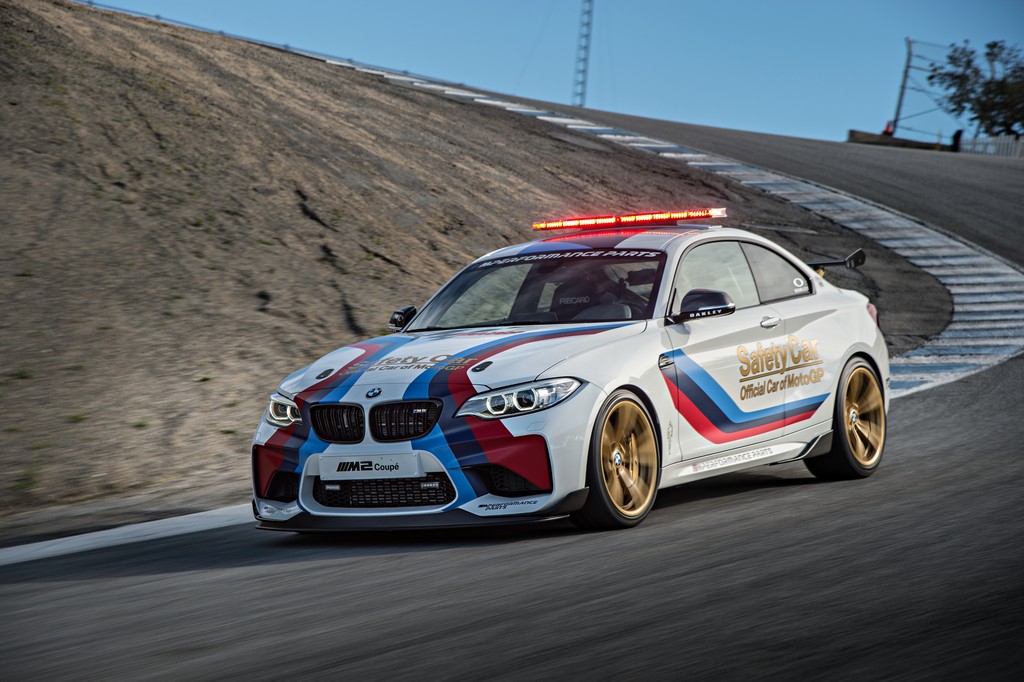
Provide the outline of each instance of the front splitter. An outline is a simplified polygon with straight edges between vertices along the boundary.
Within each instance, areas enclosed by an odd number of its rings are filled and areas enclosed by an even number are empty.
[[[347,531],[370,531],[416,529],[438,529],[539,523],[564,518],[571,512],[581,508],[587,497],[588,489],[584,488],[569,494],[557,508],[543,513],[496,516],[478,516],[461,509],[457,509],[429,514],[413,514],[401,516],[317,516],[304,511],[284,521],[272,521],[261,518],[256,511],[256,504],[253,500],[253,510],[257,529],[307,533]]]

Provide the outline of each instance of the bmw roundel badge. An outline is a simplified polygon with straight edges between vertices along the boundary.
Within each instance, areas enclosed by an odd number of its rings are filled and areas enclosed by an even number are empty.
[[[378,397],[382,393],[382,389],[378,387],[370,389],[366,394],[366,398],[370,399]]]

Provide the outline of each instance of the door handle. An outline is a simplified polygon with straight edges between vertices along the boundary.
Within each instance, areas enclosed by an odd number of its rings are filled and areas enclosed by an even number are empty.
[[[767,329],[771,329],[777,326],[781,323],[781,318],[772,316],[770,317],[765,317],[761,320],[760,325],[763,328]]]

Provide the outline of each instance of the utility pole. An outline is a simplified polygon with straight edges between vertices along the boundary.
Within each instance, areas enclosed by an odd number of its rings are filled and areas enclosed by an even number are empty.
[[[593,0],[582,0],[580,27],[577,46],[575,72],[572,100],[572,105],[582,107],[585,103],[588,70],[593,7]]]
[[[907,53],[906,62],[899,93],[897,105],[892,127],[892,134],[895,135],[900,119],[902,106],[912,58],[912,40],[908,37],[905,38]]]

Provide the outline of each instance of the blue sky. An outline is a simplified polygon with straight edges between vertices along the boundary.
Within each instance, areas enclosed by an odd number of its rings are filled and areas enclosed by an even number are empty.
[[[595,0],[586,106],[594,108],[711,126],[841,141],[849,128],[878,132],[894,114],[906,54],[904,37],[941,46],[914,46],[924,56],[941,59],[948,44],[966,39],[979,48],[998,38],[1024,48],[1024,3],[1020,0],[862,0],[855,2],[792,0]],[[107,0],[111,5],[231,33],[519,96],[563,103],[571,101],[581,1],[569,0]],[[910,91],[903,106],[904,136],[931,140],[968,125],[939,112],[906,118],[936,107],[925,94]],[[924,87],[926,74],[917,70],[911,76]]]

